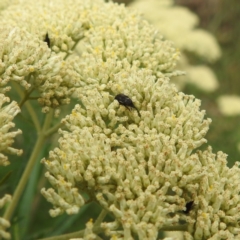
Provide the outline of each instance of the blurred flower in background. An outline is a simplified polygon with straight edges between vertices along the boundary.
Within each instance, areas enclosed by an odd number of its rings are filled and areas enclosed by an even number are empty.
[[[221,51],[219,46],[213,35],[206,31],[201,29],[195,29],[199,22],[197,15],[193,13],[185,7],[178,6],[174,5],[174,1],[170,0],[136,0],[129,5],[134,9],[137,9],[142,12],[145,18],[159,29],[159,31],[166,39],[171,40],[175,43],[176,47],[180,49],[182,55],[179,63],[178,68],[186,72],[186,76],[175,78],[172,81],[182,90],[186,83],[193,84],[203,91],[210,92],[215,91],[218,87],[218,81],[213,71],[207,64],[215,61],[221,57]],[[185,53],[192,53],[203,62],[206,64],[193,65]]]

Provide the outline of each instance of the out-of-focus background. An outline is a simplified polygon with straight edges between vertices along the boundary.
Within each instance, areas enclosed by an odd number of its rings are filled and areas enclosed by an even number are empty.
[[[222,151],[228,154],[228,165],[231,166],[236,161],[240,160],[240,78],[239,74],[240,66],[240,27],[239,23],[240,9],[240,5],[239,0],[233,0],[229,1],[221,0],[115,0],[119,3],[124,3],[130,8],[140,11],[146,19],[157,27],[159,31],[165,38],[173,41],[182,53],[182,58],[178,67],[186,72],[185,76],[175,80],[174,81],[184,93],[191,94],[202,100],[202,109],[206,110],[207,114],[213,121],[206,137],[209,145],[213,147],[214,152]]]

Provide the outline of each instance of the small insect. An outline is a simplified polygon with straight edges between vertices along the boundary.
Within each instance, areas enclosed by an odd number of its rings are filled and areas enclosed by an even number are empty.
[[[140,112],[138,110],[134,105],[131,99],[127,96],[123,94],[119,94],[115,96],[115,99],[120,103],[118,104],[125,106],[130,112],[132,107],[133,108],[137,111],[139,116],[140,116]]]
[[[194,201],[191,201],[187,203],[186,204],[185,208],[186,206],[186,210],[181,211],[185,214],[188,214],[191,210],[194,203]]]
[[[50,49],[50,39],[48,34],[47,32],[44,40],[44,43],[45,41]]]

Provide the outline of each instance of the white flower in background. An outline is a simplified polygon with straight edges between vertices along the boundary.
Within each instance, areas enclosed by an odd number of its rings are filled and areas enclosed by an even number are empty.
[[[9,104],[6,105],[5,103],[10,101],[10,99],[2,94],[0,94],[0,140],[1,138],[0,145],[0,167],[1,165],[5,166],[9,164],[8,157],[4,154],[13,154],[20,155],[22,154],[22,150],[15,149],[10,146],[14,143],[14,139],[17,135],[22,133],[21,130],[10,131],[10,129],[14,127],[15,125],[12,121],[15,116],[20,112],[20,109],[16,102],[14,101]]]
[[[221,54],[220,48],[215,38],[209,33],[200,29],[195,29],[199,21],[197,16],[189,11],[187,8],[179,6],[174,6],[173,0],[135,0],[130,6],[131,8],[140,10],[146,18],[158,28],[160,33],[167,39],[172,40],[181,51],[188,51],[194,53],[205,61],[212,62],[217,60]],[[181,90],[185,83],[189,82],[194,84],[202,90],[209,92],[215,90],[218,86],[216,77],[211,69],[206,66],[193,66],[188,62],[186,57],[181,58],[178,68],[179,66],[181,70],[185,70],[187,75],[184,81],[182,77],[172,80]],[[187,74],[190,69],[191,74]]]
[[[206,92],[210,92],[214,91],[218,88],[219,84],[214,73],[210,68],[205,65],[190,65],[185,55],[181,55],[181,60],[178,65],[180,69],[184,69],[186,71],[186,75],[180,76],[176,79],[173,79],[173,82],[177,85],[179,89],[182,89],[185,85],[187,83],[193,84]]]
[[[0,218],[0,237],[4,239],[10,239],[11,237],[9,233],[5,231],[7,230],[6,229],[10,227],[10,222],[5,219],[1,217]],[[5,205],[11,201],[11,196],[6,194],[4,197],[0,198],[0,210]]]
[[[198,56],[209,62],[213,62],[220,58],[221,54],[221,51],[216,39],[215,39],[213,35],[212,35],[206,31],[201,29],[193,29],[190,35],[185,36],[183,32],[182,34],[187,38],[182,37],[182,44],[186,46],[182,49],[195,53]]]
[[[181,50],[186,50],[190,51],[203,58],[211,62],[216,60],[221,56],[221,51],[217,42],[215,38],[211,34],[206,31],[199,29],[195,29],[199,22],[198,16],[190,11],[185,7],[179,6],[174,5],[174,1],[168,0],[166,5],[166,1],[152,0],[136,0],[130,5],[135,9],[139,9],[147,19],[155,25],[159,30],[162,35],[166,38],[173,41]]]
[[[217,100],[218,105],[220,112],[224,115],[228,116],[232,116],[239,115],[240,113],[240,97],[236,95],[221,95]]]
[[[213,71],[208,67],[203,65],[204,66],[199,65],[195,66],[191,66],[191,65],[187,67],[186,68],[186,79],[188,79],[188,82],[193,84],[197,86],[198,88],[203,90],[206,92],[212,92],[216,90],[218,88],[219,84]]]

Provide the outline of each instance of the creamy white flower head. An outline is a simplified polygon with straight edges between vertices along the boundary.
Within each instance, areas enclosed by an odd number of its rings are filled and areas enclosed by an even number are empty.
[[[5,230],[10,227],[10,222],[5,219],[1,217],[0,218],[0,238],[6,239],[10,239],[11,238],[10,233],[9,233]],[[0,210],[7,202],[8,204],[11,200],[11,196],[6,194],[3,198],[0,199]]]
[[[160,33],[167,39],[172,40],[182,52],[181,59],[178,63],[177,68],[187,73],[186,77],[173,78],[172,80],[181,91],[187,82],[193,83],[202,90],[209,92],[216,90],[218,83],[213,73],[209,67],[205,66],[193,66],[187,61],[187,57],[184,55],[184,51],[190,51],[203,59],[203,60],[211,62],[217,60],[221,54],[220,48],[217,42],[211,34],[202,30],[195,29],[199,22],[197,15],[194,14],[185,7],[175,6],[174,1],[170,0],[159,1],[157,0],[136,0],[130,6],[131,8],[140,10],[146,18],[158,28]],[[198,75],[200,72],[204,74],[200,81]],[[204,82],[206,84],[200,84]],[[190,70],[190,73],[187,71]]]
[[[80,52],[83,63],[86,57],[84,52],[93,53],[93,57],[101,56],[104,62],[108,57],[121,60],[125,58],[131,65],[139,67],[152,69],[158,77],[163,72],[172,72],[173,69],[179,57],[179,53],[175,50],[170,42],[161,40],[161,37],[157,34],[155,29],[146,22],[137,14],[129,11],[123,6],[112,3],[106,3],[100,0],[93,0],[79,1],[73,0],[69,1],[57,0],[51,3],[47,0],[42,0],[29,4],[30,0],[21,0],[18,5],[15,5],[2,12],[1,24],[17,26],[34,34],[40,39],[44,39],[47,32],[49,36],[51,49],[56,52],[69,52],[79,41],[84,50]],[[176,71],[173,75],[179,74]]]
[[[42,47],[34,53],[39,61],[35,60],[24,42],[19,45],[25,47],[14,54],[14,59],[23,51],[28,56],[27,60],[34,60],[30,67],[24,62],[26,69],[21,70],[22,75],[14,73],[16,64],[9,66],[7,77],[3,81],[3,85],[10,80],[10,76],[14,72],[13,80],[17,80],[26,88],[32,87],[25,77],[38,76],[33,82],[38,86],[32,85],[42,92],[39,100],[40,104],[44,106],[43,111],[47,112],[51,106],[55,108],[62,104],[68,103],[70,94],[74,91],[73,85],[77,83],[81,85],[89,84],[94,73],[101,66],[103,70],[96,80],[106,81],[111,75],[116,73],[124,67],[135,68],[144,68],[151,69],[154,75],[160,77],[164,75],[172,76],[182,74],[173,70],[179,57],[179,52],[175,50],[169,41],[163,41],[153,28],[138,15],[135,12],[129,13],[124,6],[120,6],[112,3],[104,3],[104,1],[76,1],[68,2],[60,0],[49,3],[49,1],[42,0],[30,5],[28,0],[22,0],[17,4],[10,6],[7,10],[2,12],[2,16],[0,22],[8,26],[17,26],[24,30],[25,38],[30,43],[35,42]],[[64,62],[59,56],[54,55],[42,40],[46,35],[48,33],[50,41],[50,49],[56,52],[69,52],[80,41],[78,49],[81,49],[80,53],[81,57],[69,58]],[[27,30],[33,34],[25,34]],[[24,37],[22,35],[21,42]]]
[[[157,79],[152,75],[150,70],[138,70],[130,69],[127,74],[125,70],[112,76],[112,80],[95,88],[87,89],[78,94],[83,106],[77,105],[70,115],[63,120],[69,131],[60,131],[62,137],[59,141],[60,147],[50,152],[49,160],[45,159],[42,160],[48,170],[47,177],[55,189],[42,190],[43,195],[54,205],[54,209],[50,212],[53,217],[65,211],[69,213],[75,213],[86,201],[80,193],[84,190],[105,208],[112,212],[116,219],[114,223],[103,223],[102,227],[106,229],[107,234],[117,236],[123,235],[127,239],[132,237],[135,231],[141,239],[156,239],[159,230],[163,227],[178,223],[180,218],[179,214],[170,215],[184,209],[186,202],[189,198],[185,192],[185,185],[194,181],[198,182],[204,175],[199,174],[200,168],[194,166],[191,156],[192,151],[206,142],[204,138],[211,120],[204,120],[205,111],[199,111],[200,101],[178,92],[174,86],[169,84],[166,78]],[[120,105],[114,98],[118,93],[123,93],[130,97],[135,105],[140,111],[140,116],[134,109],[131,111]],[[123,230],[115,230],[117,226],[121,226]]]
[[[236,95],[221,95],[217,100],[218,105],[220,112],[224,115],[228,116],[232,116],[239,115],[240,113],[240,97]]]
[[[221,56],[221,51],[219,46],[215,38],[209,33],[203,30],[198,29],[194,29],[197,25],[199,21],[197,16],[189,11],[186,7],[174,6],[174,2],[171,0],[169,0],[169,4],[166,4],[165,1],[153,0],[148,1],[144,0],[133,1],[132,8],[137,9],[144,13],[144,16],[158,28],[160,32],[165,37],[175,42],[176,46],[183,50],[190,51],[210,62],[217,60]]]
[[[6,11],[2,11],[0,21],[2,25],[17,26],[30,32],[34,35],[43,40],[48,32],[51,42],[51,46],[54,51],[59,52],[68,52],[73,46],[75,42],[83,37],[84,33],[83,29],[87,29],[89,26],[88,13],[87,9],[94,5],[91,1],[79,1],[71,0],[67,1],[59,0],[52,1],[44,0],[37,1],[21,0],[17,4],[10,6]],[[95,5],[100,1],[95,0]]]
[[[53,51],[58,52],[68,52],[68,54],[78,41],[85,37],[85,32],[98,23],[100,25],[108,24],[110,18],[108,17],[105,22],[104,16],[101,15],[102,10],[105,10],[103,15],[105,15],[106,7],[107,4],[102,0],[71,0],[67,1],[61,0],[50,1],[46,0],[42,0],[33,2],[30,0],[19,0],[18,3],[10,7],[1,13],[1,24],[13,26],[17,26],[30,32],[37,36],[43,40],[48,32],[51,44],[49,45]],[[116,5],[109,3],[109,5],[117,10]],[[111,15],[112,19],[114,16],[112,13]]]
[[[15,149],[11,147],[11,146],[14,141],[14,139],[17,135],[22,133],[21,130],[13,131],[8,131],[16,125],[12,122],[12,121],[15,116],[20,112],[20,109],[16,102],[14,101],[7,105],[3,106],[5,103],[10,101],[10,99],[2,94],[0,94],[0,140],[1,138],[0,147],[0,166],[3,165],[5,166],[9,164],[8,157],[3,153],[20,155],[22,154],[22,150]]]
[[[7,27],[0,29],[0,76],[0,92],[5,92],[9,90],[9,81],[15,81],[27,90],[31,89],[39,91],[40,95],[38,99],[39,103],[43,106],[46,112],[51,107],[55,108],[59,107],[59,105],[68,103],[70,96],[74,90],[74,85],[77,78],[77,74],[68,62],[64,61],[61,56],[57,56],[54,52],[51,52],[46,43],[45,43],[26,31],[16,28]]]
[[[192,239],[196,240],[201,239],[240,239],[240,222],[239,224],[240,214],[239,210],[240,202],[240,194],[239,196],[240,188],[240,175],[239,162],[236,162],[232,168],[228,168],[226,159],[227,155],[221,152],[213,155],[211,148],[207,148],[209,149],[203,152],[199,151],[193,158],[195,161],[199,161],[201,166],[201,173],[203,177],[197,185],[193,182],[187,186],[188,189],[194,202],[193,208],[190,212],[190,218],[186,216],[186,221],[189,223],[187,232],[192,234]],[[194,187],[197,191],[194,193],[189,189]]]

